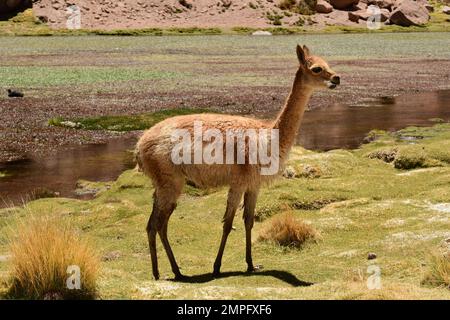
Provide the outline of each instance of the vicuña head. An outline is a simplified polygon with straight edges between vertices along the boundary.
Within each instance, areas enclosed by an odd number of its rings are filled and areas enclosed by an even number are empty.
[[[282,171],[289,152],[295,142],[303,115],[311,95],[316,89],[329,88],[333,89],[340,83],[340,79],[322,58],[313,55],[306,46],[297,46],[297,54],[300,65],[296,73],[291,92],[277,118],[272,121],[264,121],[252,118],[220,114],[199,114],[174,117],[163,121],[146,131],[137,144],[136,153],[137,162],[142,171],[151,178],[154,186],[153,209],[147,226],[147,230],[154,278],[159,279],[156,246],[156,234],[159,234],[176,278],[182,277],[167,237],[168,221],[175,208],[184,185],[188,181],[201,188],[229,186],[226,209],[223,219],[223,232],[219,250],[214,265],[214,275],[219,274],[227,238],[232,228],[233,220],[242,198],[244,198],[244,219],[246,234],[246,256],[247,268],[249,272],[257,270],[253,264],[251,250],[251,232],[254,222],[254,215],[257,198],[261,186],[268,181],[273,180]],[[276,148],[271,148],[271,159],[275,159],[275,170],[268,175],[262,174],[260,169],[267,164],[265,155],[250,153],[251,147],[276,143]],[[242,139],[233,137],[229,144],[228,133],[239,132],[276,132],[270,139],[265,136],[251,135]],[[245,150],[244,162],[228,162],[223,159],[230,149],[233,151],[231,160],[238,158],[234,156],[234,150]],[[182,132],[183,144],[174,139],[173,132]],[[191,140],[191,133],[200,133],[199,138]],[[177,162],[173,160],[176,153]],[[215,157],[207,157],[214,153]]]
[[[297,53],[298,59],[300,63],[300,68],[303,73],[304,85],[312,87],[314,89],[321,89],[326,88],[333,89],[340,84],[340,78],[329,66],[327,62],[318,56],[312,55],[308,47],[304,45],[303,47],[297,44]]]

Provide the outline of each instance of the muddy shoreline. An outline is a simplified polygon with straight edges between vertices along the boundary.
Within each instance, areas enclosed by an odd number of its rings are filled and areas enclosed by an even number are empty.
[[[54,117],[72,118],[106,115],[137,114],[170,108],[187,107],[209,108],[227,113],[240,114],[264,118],[274,116],[282,105],[289,91],[289,86],[254,86],[230,87],[219,90],[215,88],[207,88],[177,91],[152,91],[131,93],[121,92],[104,94],[100,93],[83,93],[60,89],[50,96],[42,96],[34,92],[34,96],[21,99],[0,99],[0,113],[2,114],[0,126],[1,141],[0,146],[0,162],[7,162],[46,156],[53,153],[58,149],[85,144],[101,144],[118,137],[138,137],[140,132],[121,133],[106,131],[88,131],[54,127],[48,124],[48,120]],[[362,104],[377,97],[394,97],[401,94],[448,89],[450,64],[450,60],[438,59],[412,60],[372,60],[345,62],[346,66],[359,67],[364,68],[364,73],[352,73],[342,68],[342,85],[337,91],[323,91],[315,94],[310,103],[310,109],[331,107],[335,104]],[[378,70],[377,65],[387,64],[397,73],[383,73]],[[286,77],[292,78],[292,72],[286,72]],[[337,65],[344,63],[337,61],[332,64]]]

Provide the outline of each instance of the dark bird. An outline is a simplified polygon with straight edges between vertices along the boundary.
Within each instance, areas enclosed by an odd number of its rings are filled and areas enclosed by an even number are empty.
[[[8,97],[24,97],[24,94],[18,91],[13,90],[9,89],[7,90],[8,92]]]

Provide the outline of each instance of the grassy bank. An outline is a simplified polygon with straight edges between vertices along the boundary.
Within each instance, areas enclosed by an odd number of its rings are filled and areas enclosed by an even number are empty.
[[[250,34],[258,30],[268,31],[275,35],[305,34],[306,33],[318,34],[323,33],[363,33],[398,32],[446,32],[450,31],[450,23],[447,15],[441,12],[440,6],[436,11],[430,14],[430,20],[425,26],[418,26],[404,27],[393,25],[383,25],[380,29],[372,30],[361,27],[331,26],[320,28],[314,26],[306,27],[280,26],[276,27],[258,28],[239,26],[231,28],[222,28],[212,27],[208,28],[188,27],[154,28],[132,29],[99,30],[93,29],[68,30],[64,29],[52,29],[35,18],[31,9],[29,9],[6,21],[0,21],[0,36],[72,36],[95,35],[124,36],[156,36],[179,35],[202,35],[239,34],[241,35]]]
[[[257,206],[258,220],[255,226],[253,238],[257,239],[260,231],[271,222],[271,218],[287,210],[293,211],[295,217],[307,223],[322,235],[317,243],[311,243],[301,249],[287,249],[271,243],[254,241],[254,262],[264,266],[265,270],[250,276],[245,274],[244,229],[239,211],[225,253],[223,264],[224,278],[212,279],[210,275],[222,229],[220,221],[225,208],[226,190],[222,189],[201,192],[191,187],[186,189],[170,222],[169,236],[183,273],[193,277],[183,283],[170,281],[172,274],[162,246],[158,244],[163,281],[152,281],[145,228],[152,204],[150,182],[140,173],[133,170],[127,171],[90,201],[58,198],[36,200],[25,208],[0,209],[0,257],[9,256],[8,234],[14,233],[17,224],[31,212],[50,214],[68,223],[86,238],[92,240],[103,256],[99,282],[99,294],[103,299],[118,298],[154,299],[175,298],[211,298],[364,299],[450,299],[450,292],[443,284],[439,287],[421,283],[433,267],[433,251],[442,249],[450,235],[450,197],[448,192],[450,185],[450,124],[442,123],[430,128],[408,128],[395,134],[375,132],[371,135],[377,139],[355,151],[335,150],[323,153],[310,152],[297,146],[293,151],[289,163],[293,178],[280,178],[274,185],[263,189]],[[366,283],[368,278],[367,267],[373,264],[381,268],[382,290],[368,290]],[[0,290],[5,292],[8,286],[10,261],[6,258],[0,261]],[[376,260],[366,260],[369,251],[377,255]]]

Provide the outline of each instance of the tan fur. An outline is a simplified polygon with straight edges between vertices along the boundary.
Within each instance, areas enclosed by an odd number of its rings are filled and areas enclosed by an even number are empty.
[[[255,164],[223,164],[185,164],[175,165],[171,159],[171,153],[176,142],[172,142],[171,135],[173,129],[185,129],[193,133],[194,121],[202,121],[204,131],[211,128],[218,129],[224,134],[227,130],[254,129],[279,129],[280,155],[280,173],[284,166],[290,150],[294,144],[305,109],[312,94],[315,89],[326,87],[326,80],[339,83],[339,79],[323,59],[311,55],[308,48],[297,46],[297,53],[300,64],[296,74],[292,90],[283,108],[278,116],[274,121],[270,122],[245,117],[217,114],[200,114],[174,117],[163,121],[146,131],[138,142],[136,156],[139,167],[152,179],[155,189],[153,210],[147,228],[154,278],[159,279],[157,262],[155,238],[158,231],[172,266],[172,270],[177,278],[182,277],[167,239],[167,225],[186,180],[192,181],[198,187],[209,187],[226,186],[230,187],[224,221],[223,235],[219,251],[214,266],[214,273],[219,274],[221,261],[227,237],[231,229],[234,216],[243,195],[244,195],[244,218],[246,229],[246,258],[249,272],[255,270],[251,256],[251,231],[254,220],[254,213],[258,192],[261,185],[274,179],[277,175],[265,176],[260,174],[261,164]],[[321,73],[314,73],[317,67],[321,68]]]

